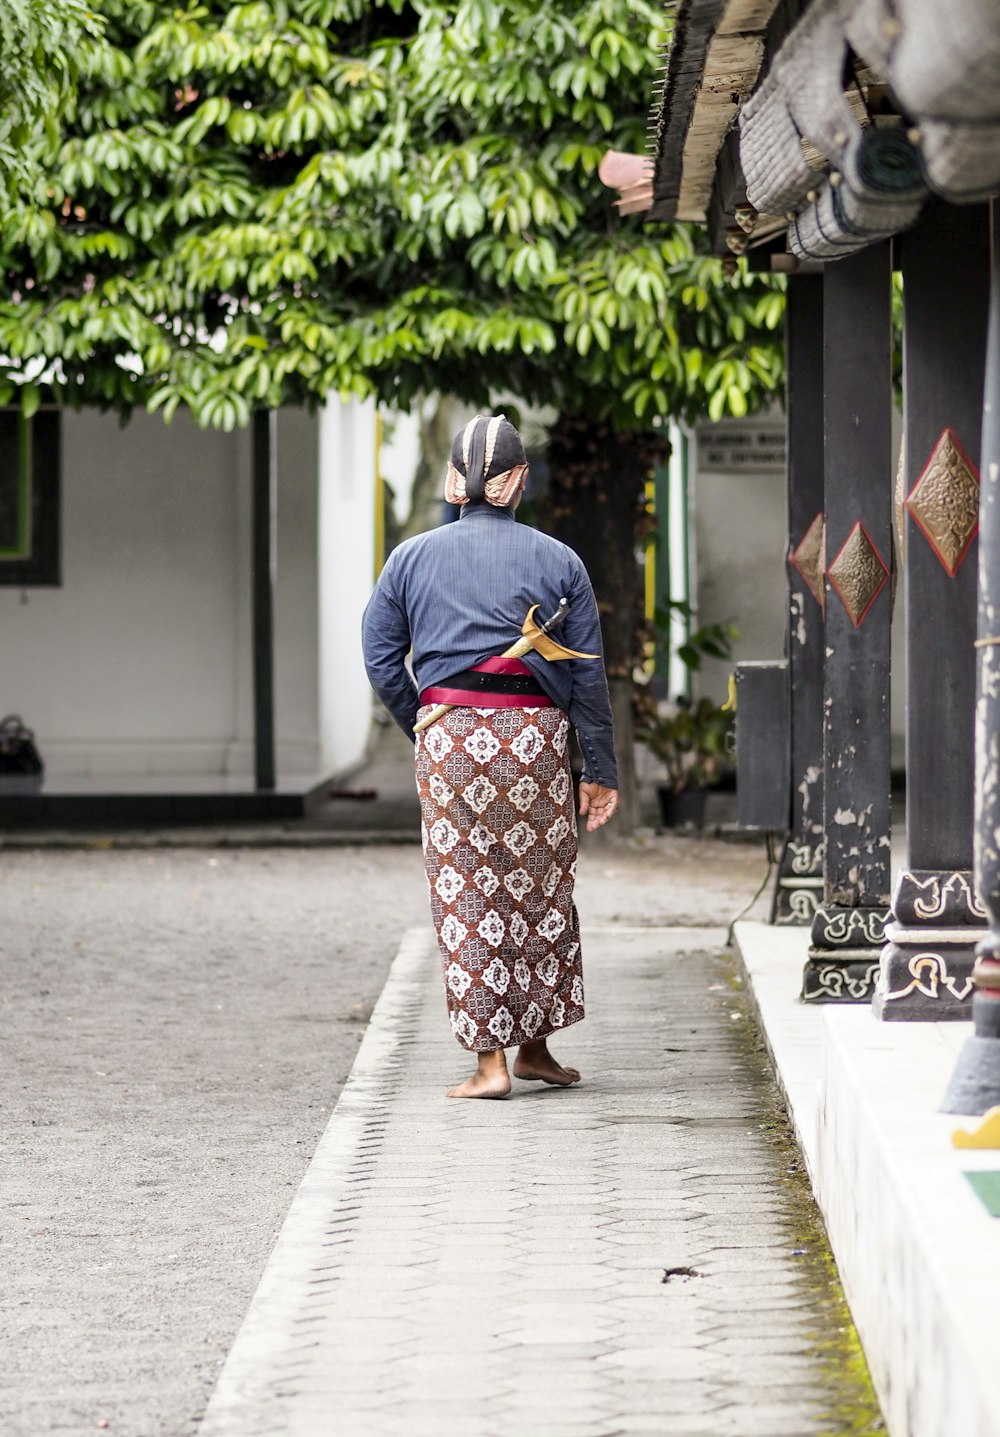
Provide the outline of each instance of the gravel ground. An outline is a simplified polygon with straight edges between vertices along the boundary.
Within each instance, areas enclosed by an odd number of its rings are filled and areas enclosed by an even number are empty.
[[[419,849],[398,845],[354,847],[0,851],[0,1003],[4,1051],[2,1206],[4,1358],[0,1389],[0,1432],[6,1437],[88,1433],[103,1427],[122,1437],[179,1437],[194,1430],[296,1188],[336,1099],[404,928],[428,921]],[[744,905],[764,875],[762,848],[707,839],[652,838],[619,847],[590,842],[582,855],[579,898],[583,924],[718,924]]]

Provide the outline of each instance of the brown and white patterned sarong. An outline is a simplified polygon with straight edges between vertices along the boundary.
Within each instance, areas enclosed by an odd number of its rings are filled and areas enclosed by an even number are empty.
[[[421,805],[423,845],[433,919],[440,948],[450,1020],[459,1043],[473,1052],[491,1051],[546,1036],[584,1018],[584,1000],[578,918],[573,898],[577,851],[577,831],[567,751],[568,718],[558,707],[455,708],[416,737],[416,776]]]

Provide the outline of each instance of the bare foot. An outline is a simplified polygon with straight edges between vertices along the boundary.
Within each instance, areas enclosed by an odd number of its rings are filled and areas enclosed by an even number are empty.
[[[446,1097],[454,1098],[477,1098],[496,1099],[507,1098],[511,1088],[511,1082],[507,1071],[505,1055],[502,1049],[497,1052],[481,1054],[476,1072],[463,1083],[447,1091]]]
[[[496,1099],[505,1098],[510,1094],[511,1084],[509,1076],[498,1077],[486,1076],[477,1071],[465,1082],[447,1091],[446,1096],[450,1098],[481,1098]]]
[[[566,1067],[559,1063],[549,1051],[544,1039],[520,1046],[513,1068],[514,1076],[524,1081],[539,1081],[556,1086],[569,1086],[582,1080],[580,1072],[574,1068]]]

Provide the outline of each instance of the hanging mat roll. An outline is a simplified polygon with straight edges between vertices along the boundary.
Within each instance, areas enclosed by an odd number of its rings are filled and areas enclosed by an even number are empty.
[[[848,145],[838,183],[826,180],[816,200],[798,214],[789,226],[789,249],[802,259],[834,259],[910,227],[915,222],[929,193],[922,175],[920,154],[901,129],[869,129]]]
[[[769,76],[740,112],[740,164],[746,183],[748,201],[760,212],[781,215],[798,206],[807,192],[821,182],[821,171],[815,167],[825,158],[837,164],[846,146],[859,136],[867,117],[855,112],[844,93],[844,74],[848,50],[840,11],[844,0],[814,0],[779,52]]]
[[[847,38],[858,54],[882,76],[909,122],[915,127],[929,188],[950,202],[965,203],[984,199],[1000,190],[1000,3],[996,0],[843,0]]]
[[[996,0],[894,0],[893,36],[884,73],[904,110],[922,125],[926,118],[977,123],[1000,122],[1000,11]]]
[[[969,203],[990,198],[1000,190],[1000,124],[976,124],[924,119],[919,128],[921,153],[928,182],[933,190],[947,200],[956,203]]]
[[[760,212],[782,215],[798,203],[809,187],[817,182],[818,174],[808,163],[801,141],[801,134],[792,117],[782,91],[775,90],[768,93],[758,92],[746,106],[740,118],[740,161],[745,181],[748,201]]]

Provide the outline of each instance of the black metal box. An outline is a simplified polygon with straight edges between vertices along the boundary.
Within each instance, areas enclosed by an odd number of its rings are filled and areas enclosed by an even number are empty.
[[[738,663],[735,671],[737,700],[736,717],[737,822],[742,829],[786,832],[790,821],[790,746],[787,660]]]

